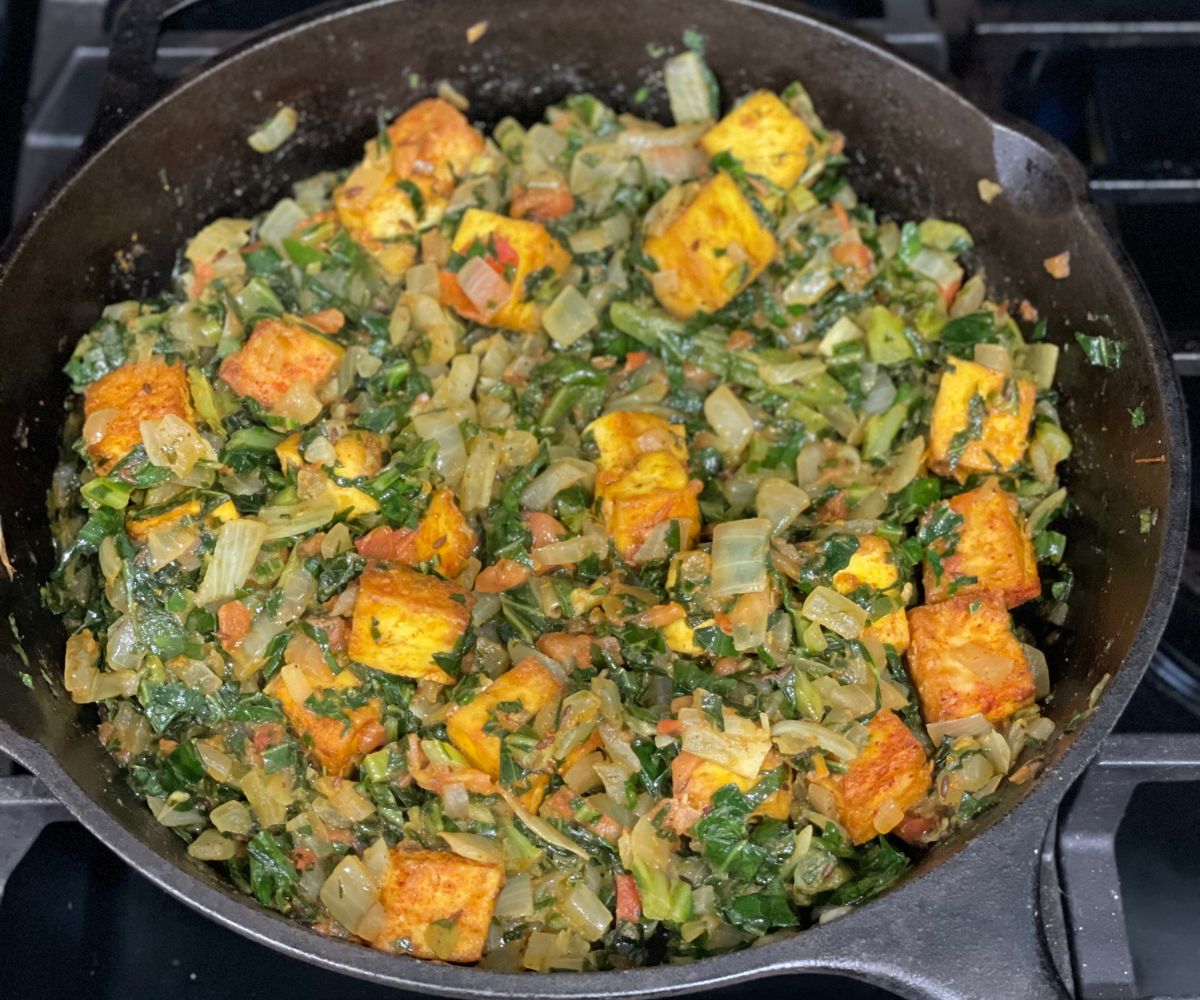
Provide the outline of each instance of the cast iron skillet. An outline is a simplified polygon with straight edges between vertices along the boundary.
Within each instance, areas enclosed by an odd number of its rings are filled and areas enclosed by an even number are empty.
[[[537,997],[666,995],[769,975],[840,970],[913,997],[1045,997],[1062,993],[1037,922],[1036,857],[1055,807],[1111,727],[1140,678],[1166,619],[1184,548],[1188,453],[1178,391],[1156,318],[1140,285],[1084,201],[1083,171],[1064,151],[1017,125],[994,122],[898,55],[813,16],[744,0],[513,0],[386,0],[333,11],[244,46],[142,110],[161,89],[150,70],[161,15],[177,1],[132,0],[120,21],[101,140],[9,248],[0,269],[0,408],[10,429],[0,440],[5,483],[0,510],[17,579],[0,585],[0,621],[13,614],[32,662],[33,690],[18,679],[24,667],[6,641],[0,654],[0,747],[32,770],[88,828],[137,869],[194,908],[264,944],[354,976],[440,994]],[[583,88],[622,108],[653,67],[647,43],[677,44],[687,25],[701,30],[727,99],[759,85],[776,90],[800,76],[826,119],[847,133],[859,193],[886,213],[919,217],[932,211],[969,225],[990,277],[1018,297],[1026,295],[1051,319],[1050,336],[1066,348],[1060,367],[1064,420],[1076,443],[1068,478],[1079,512],[1070,528],[1070,559],[1079,580],[1060,640],[1049,649],[1056,692],[1048,712],[1060,724],[1086,706],[1090,691],[1107,675],[1107,690],[1091,718],[1052,747],[1043,775],[1008,792],[965,840],[932,850],[903,885],[836,921],[763,946],[687,965],[613,973],[517,977],[396,957],[319,936],[257,906],[186,855],[181,841],[152,820],[93,736],[94,710],[77,708],[39,676],[59,677],[64,635],[61,624],[39,607],[38,586],[51,566],[44,497],[55,457],[66,384],[59,371],[76,337],[94,321],[101,304],[161,286],[184,239],[215,215],[252,213],[287,192],[290,180],[356,159],[382,105],[398,110],[446,78],[472,99],[471,116],[490,124],[507,112],[532,122],[548,103]],[[297,137],[268,157],[249,150],[246,134],[282,101],[302,113]],[[1119,373],[1088,367],[1072,340],[1074,329],[1120,337],[1129,345]],[[1071,254],[1071,278],[1052,281],[1040,261],[1067,249]],[[990,207],[979,201],[976,182],[997,179],[1006,192]],[[490,30],[474,47],[465,44],[466,27],[487,18]],[[1146,426],[1131,429],[1128,409],[1144,406]],[[665,115],[658,89],[642,113]],[[1147,534],[1139,533],[1139,510],[1156,516]],[[1135,455],[1166,461],[1135,465]]]

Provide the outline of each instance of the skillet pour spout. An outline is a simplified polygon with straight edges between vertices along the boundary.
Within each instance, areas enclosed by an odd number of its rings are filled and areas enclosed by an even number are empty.
[[[380,0],[335,8],[276,28],[228,54],[163,95],[151,62],[165,0],[131,0],[121,18],[100,128],[89,152],[0,257],[0,338],[9,356],[0,374],[0,407],[12,423],[0,443],[7,484],[0,498],[0,516],[16,576],[0,585],[0,614],[18,623],[30,667],[6,644],[0,655],[0,747],[34,772],[65,807],[124,859],[186,904],[255,940],[325,967],[381,983],[447,996],[609,997],[674,995],[760,977],[809,972],[843,972],[915,998],[1016,998],[1066,995],[1039,923],[1039,852],[1062,795],[1086,767],[1139,681],[1164,625],[1182,562],[1188,495],[1188,450],[1180,395],[1158,322],[1139,282],[1084,200],[1081,168],[1059,146],[1021,126],[994,120],[889,50],[816,15],[745,0],[480,3],[476,0]],[[67,700],[60,686],[64,629],[41,605],[38,590],[53,562],[44,497],[56,459],[66,384],[60,371],[72,345],[105,303],[145,294],[167,280],[178,245],[216,215],[252,214],[284,193],[292,180],[356,159],[382,105],[404,107],[445,79],[471,99],[471,117],[492,126],[504,114],[533,122],[546,105],[582,89],[623,110],[654,68],[646,46],[677,46],[685,27],[706,36],[708,61],[728,95],[803,79],[817,107],[846,133],[853,184],[863,197],[896,217],[935,214],[964,223],[977,237],[977,262],[1015,298],[1027,296],[1054,319],[1047,336],[1063,348],[1061,414],[1076,444],[1067,475],[1076,508],[1069,526],[1076,583],[1067,620],[1049,654],[1056,692],[1047,713],[1059,724],[1081,712],[1086,720],[1052,746],[1038,778],[1008,789],[964,842],[942,844],[924,856],[911,877],[877,899],[823,925],[739,952],[683,965],[579,975],[517,976],[388,956],[314,933],[253,904],[185,854],[185,844],[153,820],[94,737],[94,713]],[[252,151],[245,137],[281,103],[296,107],[301,125],[292,140],[266,156]],[[1119,373],[1093,368],[1074,345],[1074,331],[1119,337],[1128,344]],[[1071,278],[1055,282],[1041,261],[1070,252]],[[1005,194],[988,206],[976,194],[981,177],[999,181]],[[654,89],[638,112],[666,120],[665,95]],[[488,33],[468,45],[466,29],[484,19]],[[1147,420],[1134,430],[1126,412],[1140,406]],[[1136,464],[1134,456],[1162,453],[1163,463]],[[1089,698],[1103,681],[1103,694],[1089,714]]]

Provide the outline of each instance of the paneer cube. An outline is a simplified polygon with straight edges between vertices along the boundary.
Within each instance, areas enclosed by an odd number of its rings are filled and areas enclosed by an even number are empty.
[[[920,741],[891,709],[881,709],[868,722],[868,741],[842,775],[825,771],[809,780],[828,789],[836,802],[839,822],[846,830],[852,843],[860,844],[892,830],[900,821],[905,813],[925,795],[930,787],[932,766]]]
[[[688,456],[685,429],[681,426],[671,424],[658,415],[634,411],[616,411],[597,418],[588,428],[599,450],[597,461],[597,493],[603,493],[607,485],[620,478],[640,455],[657,451],[665,451],[685,466]]]
[[[984,485],[951,498],[946,505],[963,519],[957,531],[952,554],[940,556],[940,576],[937,565],[927,560],[924,565],[925,598],[928,603],[936,603],[955,595],[966,596],[985,591],[996,591],[1003,595],[1007,607],[1012,608],[1040,595],[1040,586],[1036,556],[1014,496],[1002,489],[994,479],[989,479]],[[942,552],[951,547],[947,540],[936,543]]]
[[[128,363],[105,375],[85,388],[84,416],[103,430],[98,437],[88,442],[87,450],[97,474],[106,474],[142,442],[140,425],[143,420],[156,420],[172,414],[192,424],[194,417],[185,370],[182,365],[167,362],[156,356],[146,361]]]
[[[765,90],[755,92],[740,103],[700,138],[700,145],[710,157],[727,151],[740,161],[748,173],[760,175],[783,190],[791,188],[807,168],[817,143],[808,126],[775,94]]]
[[[698,312],[716,313],[751,283],[768,265],[777,253],[773,235],[759,219],[753,207],[729,174],[720,172],[702,184],[691,201],[676,214],[659,233],[646,240],[643,249],[656,265],[653,283],[656,297],[665,308],[679,318],[689,318]]]
[[[251,397],[268,410],[272,410],[281,402],[295,383],[304,382],[314,391],[319,390],[337,371],[344,354],[343,348],[324,337],[278,318],[267,318],[258,322],[246,343],[222,362],[219,376],[239,395]]]
[[[446,724],[447,735],[456,748],[476,767],[498,779],[500,774],[501,742],[499,736],[487,731],[497,726],[508,732],[516,731],[546,706],[560,697],[563,690],[562,682],[538,660],[529,656],[498,678],[450,715]]]
[[[355,240],[373,255],[387,276],[398,277],[415,261],[418,231],[437,225],[460,178],[468,174],[472,162],[484,149],[484,139],[458,110],[442,99],[427,99],[417,103],[388,125],[386,144],[373,139],[366,144],[364,159],[334,192],[333,201],[340,220]],[[413,199],[414,190],[418,196],[420,212]]]
[[[620,478],[606,487],[602,495],[601,510],[609,535],[625,560],[636,560],[639,551],[657,527],[671,521],[679,522],[681,548],[687,548],[698,534],[701,520],[697,495],[685,467],[668,451],[654,451],[639,456]]]
[[[946,721],[980,713],[993,721],[1000,721],[1034,700],[1035,688],[1032,674],[1020,643],[1014,635],[1003,595],[993,591],[958,597],[908,611],[912,640],[908,655],[909,670],[927,723]]]
[[[1030,422],[1036,400],[1036,387],[1033,382],[1006,375],[972,361],[951,357],[941,378],[931,417],[929,448],[929,465],[942,474],[1007,471],[1021,461],[1027,449]]]
[[[858,548],[844,568],[833,575],[833,588],[845,596],[863,587],[877,590],[902,605],[870,619],[863,635],[873,636],[886,645],[892,645],[898,653],[903,653],[909,646],[909,629],[903,605],[903,587],[892,547],[884,538],[872,535],[860,535]]]
[[[279,674],[267,685],[266,692],[280,702],[289,724],[316,763],[330,776],[347,777],[359,763],[364,755],[386,742],[387,736],[382,724],[382,706],[377,698],[356,706],[357,699],[352,696],[337,715],[318,713],[296,697],[284,674]],[[315,696],[324,703],[340,700],[347,692],[351,692],[361,684],[351,671],[345,669],[335,677],[331,675],[314,683],[312,677],[304,677]],[[293,665],[285,665],[284,672],[300,670]]]
[[[470,623],[472,596],[460,587],[432,576],[399,566],[369,564],[361,576],[352,621],[349,654],[353,660],[386,672],[419,680],[426,679],[445,684],[455,680],[437,664],[434,656],[452,653]]]
[[[403,845],[392,849],[387,877],[380,891],[380,902],[388,918],[372,942],[373,946],[382,951],[459,963],[475,962],[481,959],[496,900],[505,880],[504,864],[474,861],[449,852],[407,849]]]
[[[759,777],[746,777],[688,751],[681,751],[671,763],[673,797],[681,808],[673,810],[675,832],[685,833],[705,814],[711,810],[715,793],[727,785],[735,785],[743,794],[751,790],[763,776],[783,764],[776,754],[768,754]],[[788,818],[791,799],[791,785],[789,780],[755,809],[752,815],[784,820]]]
[[[442,272],[442,300],[463,317],[492,326],[520,332],[536,332],[540,327],[541,306],[527,295],[526,280],[535,275],[561,276],[571,264],[571,255],[541,224],[530,220],[514,219],[472,207],[464,215],[452,242],[452,251],[467,256],[482,251],[482,257],[502,278],[510,291],[506,302],[493,312],[483,315],[458,283],[457,272]]]

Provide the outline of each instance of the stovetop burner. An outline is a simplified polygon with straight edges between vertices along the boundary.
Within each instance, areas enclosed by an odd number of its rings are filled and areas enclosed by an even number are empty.
[[[1163,318],[1186,396],[1193,441],[1200,441],[1200,298],[1193,272],[1200,211],[1200,8],[1189,0],[818,0],[811,5],[881,35],[913,59],[950,78],[985,110],[1014,113],[1057,137],[1082,159],[1101,215],[1128,250]],[[1193,955],[1200,932],[1200,853],[1194,850],[1200,819],[1200,640],[1192,627],[1200,618],[1200,551],[1193,551],[1164,641],[1109,746],[1067,802],[1042,858],[1046,934],[1078,996],[1200,995],[1200,969]],[[76,824],[54,823],[37,837],[40,822],[68,818],[30,777],[4,778],[10,768],[0,761],[0,919],[7,936],[0,954],[0,993],[36,1000],[78,995],[121,997],[142,993],[189,998],[304,996],[395,997],[395,991],[352,982],[263,948],[194,914],[129,869]],[[96,106],[115,0],[0,0],[0,233],[25,216],[80,148]],[[277,18],[315,6],[319,0],[207,0],[169,18],[159,50],[159,70],[174,77]],[[809,997],[875,998],[893,994],[836,977],[806,977],[801,985]],[[723,990],[723,996],[760,994],[762,985]],[[1199,523],[1200,489],[1193,489],[1193,522]],[[1068,939],[1076,950],[1074,976],[1065,950]],[[1147,761],[1166,757],[1174,766],[1148,768]]]

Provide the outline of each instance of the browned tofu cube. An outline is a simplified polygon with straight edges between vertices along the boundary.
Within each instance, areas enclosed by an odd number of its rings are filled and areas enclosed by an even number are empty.
[[[505,881],[504,865],[470,860],[449,852],[407,849],[400,845],[391,852],[389,872],[380,892],[380,902],[387,915],[387,920],[372,942],[374,947],[383,951],[459,963],[475,962],[481,959],[497,896]]]
[[[700,144],[710,157],[726,151],[738,159],[748,172],[764,177],[773,184],[785,190],[791,188],[807,168],[817,144],[811,132],[802,120],[794,114],[778,96],[768,91],[757,91],[740,103],[701,137]]]
[[[445,684],[455,680],[437,664],[434,657],[452,652],[469,625],[472,599],[470,594],[456,585],[401,566],[370,564],[362,574],[352,620],[349,654],[353,660],[386,672],[419,680],[426,679]]]
[[[1030,381],[1006,375],[972,361],[950,357],[940,382],[931,417],[929,448],[929,465],[940,473],[998,472],[1009,470],[1023,458],[1027,447],[1029,428],[1036,400],[1036,386]]]
[[[86,388],[84,398],[84,415],[93,424],[102,426],[102,433],[86,445],[96,473],[105,474],[142,442],[140,425],[143,420],[156,420],[172,414],[191,424],[195,420],[183,365],[166,363],[161,357],[156,356],[146,361],[128,363],[98,379]]]
[[[373,139],[366,144],[364,158],[332,195],[337,215],[354,240],[369,251],[389,277],[400,277],[416,259],[418,232],[438,224],[459,179],[467,175],[474,158],[484,150],[484,139],[458,110],[442,99],[428,99],[419,102],[388,125],[386,144]],[[413,192],[419,194],[420,213],[414,203]]]
[[[359,763],[364,755],[385,743],[387,737],[381,721],[382,704],[375,698],[359,708],[346,703],[336,716],[313,711],[306,703],[298,702],[281,676],[276,675],[265,690],[280,702],[291,728],[297,735],[311,757],[329,776],[347,777]],[[343,694],[359,686],[357,678],[347,669],[335,677],[330,676],[326,685],[313,685],[313,693],[321,702],[332,704]]]
[[[1002,593],[983,592],[909,610],[911,645],[907,654],[910,673],[917,691],[926,723],[946,721],[980,713],[993,721],[1000,721],[1034,700],[1034,681],[1020,643],[1012,632],[1010,618]]]
[[[884,538],[872,535],[859,535],[859,546],[846,567],[834,574],[832,583],[835,590],[846,595],[864,587],[880,591],[902,603],[902,583],[892,547]],[[880,642],[891,645],[901,654],[908,648],[909,634],[906,614],[902,606],[870,620],[863,634],[878,638]]]
[[[428,506],[413,536],[413,564],[431,562],[438,573],[447,578],[453,578],[463,571],[471,557],[477,541],[476,533],[470,526],[458,506],[453,493],[448,488],[441,488],[433,492]]]
[[[904,813],[919,801],[930,788],[932,766],[921,743],[893,711],[884,708],[875,714],[868,725],[868,741],[843,774],[825,773],[811,780],[829,789],[837,805],[839,822],[846,830],[853,844],[860,844],[892,830],[900,821]]]
[[[269,410],[277,406],[295,383],[304,382],[314,391],[319,390],[338,370],[345,350],[339,345],[298,325],[290,324],[281,319],[267,318],[258,322],[246,343],[221,363],[220,376],[238,395],[251,397]]]
[[[442,272],[442,300],[463,317],[492,326],[520,332],[535,332],[540,328],[541,306],[526,295],[526,280],[535,274],[544,273],[561,276],[571,264],[571,255],[539,222],[514,219],[472,207],[464,214],[452,242],[452,249],[457,254],[482,256],[508,287],[508,297],[498,308],[485,314],[464,292],[456,272]]]
[[[746,777],[688,751],[681,751],[672,762],[672,787],[677,806],[672,812],[675,832],[684,833],[712,808],[713,798],[717,791],[728,785],[735,785],[743,794],[751,790],[761,777],[782,764],[777,754],[771,753],[764,762],[760,777]],[[784,820],[788,818],[791,799],[790,781],[765,800],[751,815]]]
[[[995,480],[988,480],[984,485],[951,498],[945,503],[963,519],[957,531],[953,554],[940,556],[941,572],[939,577],[936,565],[927,560],[924,565],[924,584],[927,603],[936,603],[955,595],[966,596],[985,591],[996,591],[1003,595],[1006,605],[1011,608],[1039,596],[1040,590],[1036,556],[1014,496],[1003,490]],[[949,546],[949,540],[942,540],[936,544],[943,553]]]
[[[700,529],[700,513],[697,495],[686,469],[673,455],[665,451],[655,451],[639,456],[620,478],[606,487],[602,496],[601,512],[610,536],[625,560],[636,560],[639,551],[657,527],[671,521],[679,522],[681,548],[688,548]]]
[[[538,660],[529,656],[498,678],[450,715],[446,724],[447,735],[456,748],[475,766],[495,778],[500,775],[500,738],[486,730],[495,726],[509,732],[519,729],[543,708],[561,696],[564,687],[559,679]]]
[[[597,493],[603,493],[606,486],[617,479],[643,454],[658,451],[667,452],[680,463],[686,465],[688,458],[685,429],[681,426],[671,424],[658,415],[634,411],[616,411],[597,418],[588,428],[600,452],[597,461]]]
[[[752,205],[729,175],[721,172],[699,186],[690,202],[644,243],[644,251],[657,265],[653,278],[654,292],[660,303],[675,316],[686,319],[699,312],[715,313],[743,291],[769,264],[777,252],[774,237],[759,219]]]

